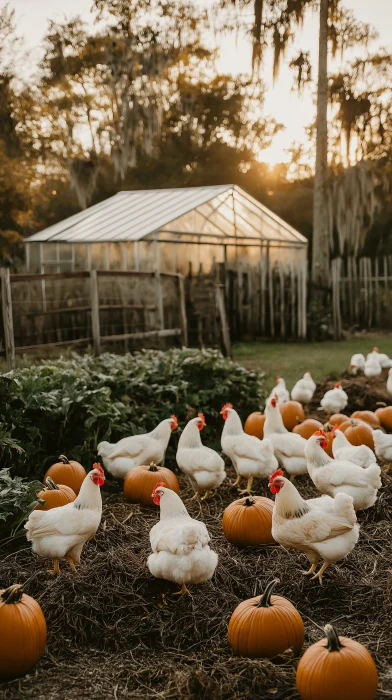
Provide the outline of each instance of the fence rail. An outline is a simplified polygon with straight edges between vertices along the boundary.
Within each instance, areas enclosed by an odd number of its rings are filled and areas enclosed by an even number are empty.
[[[24,274],[10,274],[9,270],[2,268],[1,275],[3,350],[9,368],[15,367],[15,354],[46,348],[91,345],[95,353],[99,354],[103,345],[116,342],[153,341],[159,344],[165,339],[177,339],[184,345],[188,345],[188,331],[184,279],[183,275],[153,271],[97,271],[65,273]],[[142,279],[149,281],[143,288]]]

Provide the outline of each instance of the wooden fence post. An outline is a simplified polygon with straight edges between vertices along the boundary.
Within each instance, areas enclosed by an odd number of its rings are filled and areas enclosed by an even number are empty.
[[[12,300],[11,293],[10,272],[9,268],[2,268],[1,272],[2,290],[2,305],[3,321],[5,345],[6,358],[8,369],[13,369],[15,366],[15,355],[14,332],[13,323]]]
[[[229,329],[227,321],[224,294],[224,289],[223,285],[216,285],[216,302],[219,315],[221,323],[223,346],[225,355],[231,357],[232,355]]]
[[[164,312],[163,301],[161,280],[161,276],[159,270],[155,270],[154,274],[155,278],[156,298],[156,303],[158,312],[158,316],[159,330],[164,330]]]
[[[185,285],[184,275],[179,274],[178,279],[179,285],[180,307],[180,316],[182,335],[182,341],[184,346],[187,347],[188,345],[188,330],[186,310]]]
[[[99,296],[97,272],[96,270],[90,270],[90,284],[91,306],[92,330],[94,354],[99,355],[101,348],[100,330],[99,307]]]

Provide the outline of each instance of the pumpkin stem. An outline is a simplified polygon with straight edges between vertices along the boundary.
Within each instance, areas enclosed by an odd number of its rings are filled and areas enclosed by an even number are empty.
[[[68,459],[65,455],[60,455],[58,459],[60,459],[58,460],[64,464],[70,464],[70,463]]]
[[[47,477],[46,481],[45,482],[47,490],[59,490],[59,488],[57,484],[50,478],[52,477]]]
[[[155,462],[151,462],[150,466],[148,471],[153,472],[158,472],[159,470]]]
[[[245,500],[243,504],[243,505],[248,507],[254,505],[255,501],[254,500],[251,496],[247,496]]]
[[[327,638],[327,644],[326,648],[327,648],[329,652],[335,651],[339,651],[343,646],[340,641],[339,637],[335,629],[332,625],[328,624],[324,628]]]
[[[259,603],[255,606],[259,608],[264,607],[269,607],[272,605],[271,601],[271,597],[272,591],[276,584],[281,582],[280,581],[279,579],[275,579],[268,584],[264,593],[261,597]]]
[[[2,601],[6,604],[16,604],[20,602],[22,598],[23,594],[23,587],[18,584],[14,584],[2,592],[0,596]]]

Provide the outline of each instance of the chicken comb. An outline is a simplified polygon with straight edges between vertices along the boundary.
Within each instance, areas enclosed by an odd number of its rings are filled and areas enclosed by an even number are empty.
[[[278,374],[276,377],[276,382],[277,384],[280,379],[280,377]]]
[[[222,411],[224,411],[226,409],[232,409],[233,407],[234,406],[230,403],[227,403],[223,406]]]
[[[270,476],[269,481],[271,482],[276,478],[282,476],[284,476],[284,472],[280,469],[278,469]]]
[[[335,384],[335,388],[341,388],[342,384],[341,386],[341,382],[339,382]]]
[[[174,424],[174,428],[173,429],[177,428],[178,426],[178,420],[176,416],[175,415],[171,415],[170,418]]]
[[[92,469],[93,469],[99,472],[101,476],[105,476],[104,470],[100,464],[98,463],[94,463]]]
[[[322,436],[326,438],[327,438],[327,436],[324,430],[321,429],[317,431],[313,434],[316,436]]]
[[[167,488],[167,484],[164,482],[160,482],[156,484],[155,485],[153,490],[154,494],[156,490],[158,487],[163,487]]]
[[[204,428],[206,425],[205,417],[203,413],[198,413],[198,416],[196,416],[200,419],[201,423],[201,427],[200,429]]]
[[[376,347],[373,347],[372,351],[375,352],[379,352],[379,348],[375,346]]]

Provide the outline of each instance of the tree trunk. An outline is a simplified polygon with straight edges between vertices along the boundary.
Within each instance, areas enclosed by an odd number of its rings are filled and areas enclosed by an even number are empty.
[[[317,109],[316,126],[317,130],[316,145],[316,159],[314,189],[313,218],[312,261],[311,277],[313,284],[324,287],[329,287],[329,244],[327,187],[328,171],[328,123],[327,119],[328,101],[328,75],[327,71],[328,41],[328,0],[321,0],[320,13],[319,54],[318,79]]]

